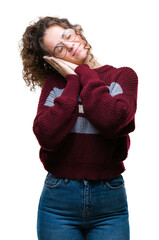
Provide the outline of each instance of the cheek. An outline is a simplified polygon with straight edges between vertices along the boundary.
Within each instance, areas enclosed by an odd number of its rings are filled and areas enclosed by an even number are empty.
[[[76,57],[76,61],[77,60],[81,62],[82,60],[82,62],[85,61],[85,60],[88,56],[88,51],[85,49],[81,49],[81,50]]]
[[[80,55],[87,56],[88,54],[88,50],[89,52],[88,47],[88,46],[83,45],[80,52],[82,54]],[[86,49],[86,47],[87,47],[87,48]]]

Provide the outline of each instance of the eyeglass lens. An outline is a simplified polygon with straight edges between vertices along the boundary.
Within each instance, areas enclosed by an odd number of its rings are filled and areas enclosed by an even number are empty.
[[[67,52],[67,48],[62,44],[58,44],[55,48],[54,51],[54,55],[59,58],[61,58],[65,57],[65,56]],[[66,29],[63,34],[62,37],[65,41],[74,41],[76,37],[76,35],[74,29]]]

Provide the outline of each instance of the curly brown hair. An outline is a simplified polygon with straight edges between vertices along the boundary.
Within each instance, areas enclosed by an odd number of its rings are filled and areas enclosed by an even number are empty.
[[[42,87],[47,76],[51,74],[54,71],[58,72],[48,63],[43,59],[43,56],[48,54],[41,43],[41,38],[42,40],[46,30],[51,26],[58,25],[66,29],[71,28],[75,30],[76,34],[80,35],[83,40],[84,40],[85,44],[85,49],[87,48],[91,56],[91,59],[88,61],[91,61],[94,55],[90,52],[92,48],[90,44],[89,45],[87,41],[83,34],[83,30],[80,24],[74,24],[74,25],[69,22],[67,18],[49,17],[40,17],[39,16],[38,21],[30,23],[31,24],[27,27],[19,44],[20,50],[20,55],[22,59],[23,67],[23,72],[22,70],[23,78],[27,86],[30,86],[30,91],[34,90],[35,92],[35,86],[37,86]]]

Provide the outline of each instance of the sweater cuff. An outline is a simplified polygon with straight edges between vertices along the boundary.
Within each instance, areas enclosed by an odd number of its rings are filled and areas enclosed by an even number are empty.
[[[78,65],[75,69],[74,71],[80,76],[80,81],[82,86],[85,86],[83,85],[87,84],[87,82],[93,79],[99,80],[99,76],[98,76],[97,72],[96,72],[92,69],[86,64],[80,64],[82,65]]]
[[[73,100],[77,100],[77,99],[79,95],[80,89],[80,85],[79,76],[74,74],[69,74],[65,76],[65,77],[67,81],[67,83],[64,89],[62,96],[65,97],[66,97]]]
[[[76,80],[74,81],[78,80],[79,76],[75,74],[67,74],[65,77],[66,81],[68,82],[70,80]]]
[[[86,64],[81,64],[79,65],[73,70],[79,75],[84,72],[87,71],[89,71],[87,70],[91,68]]]

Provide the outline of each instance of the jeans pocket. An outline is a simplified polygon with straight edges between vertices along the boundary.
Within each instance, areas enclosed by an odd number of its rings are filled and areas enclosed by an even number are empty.
[[[64,179],[51,175],[53,174],[48,173],[46,177],[44,185],[45,185],[45,187],[53,189],[53,188],[57,188],[61,186],[63,184],[64,180]]]
[[[114,190],[122,188],[124,185],[124,180],[122,175],[119,175],[119,176],[109,179],[106,180],[106,187],[109,189]]]

